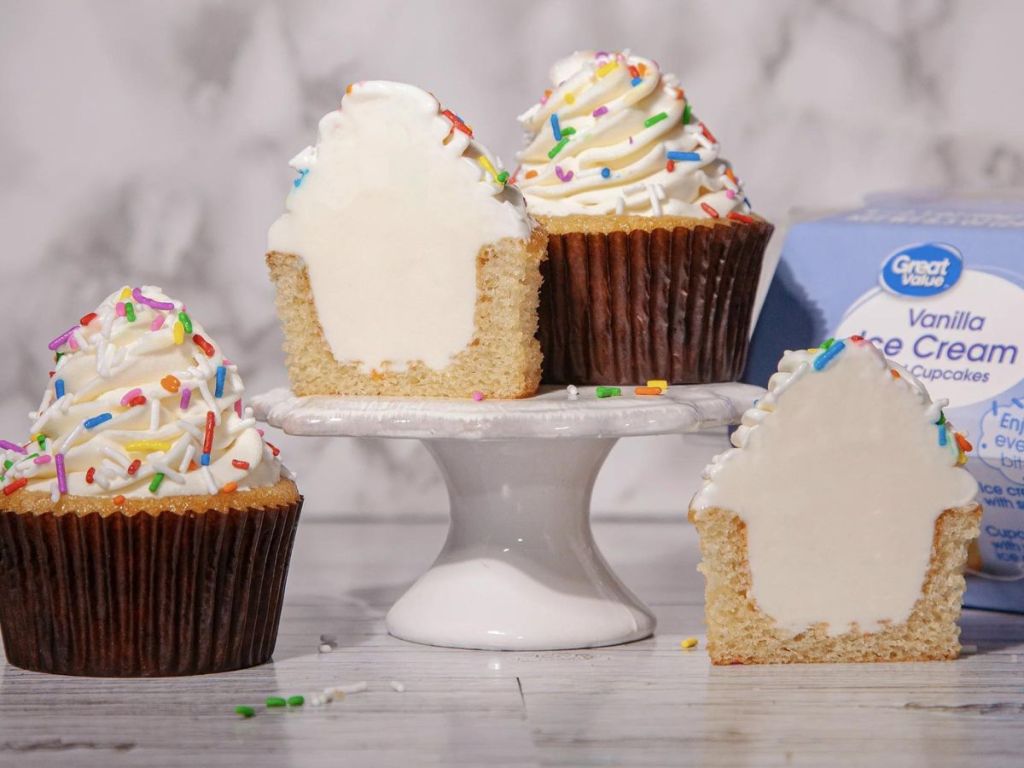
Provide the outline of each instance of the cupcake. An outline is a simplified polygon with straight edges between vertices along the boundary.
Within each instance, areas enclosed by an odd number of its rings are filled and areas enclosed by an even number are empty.
[[[531,211],[549,231],[548,260],[544,265],[539,334],[543,355],[543,382],[640,384],[655,378],[678,384],[736,380],[744,369],[750,324],[763,253],[773,228],[753,212],[739,180],[719,153],[718,140],[697,116],[675,76],[663,74],[655,62],[627,53],[577,53],[555,65],[550,76],[555,86],[519,118],[528,135],[515,176]]]
[[[269,661],[274,648],[288,565],[302,497],[242,401],[243,385],[236,368],[181,302],[169,298],[154,286],[120,289],[49,344],[56,362],[26,441],[3,440],[0,509],[0,626],[8,662],[25,669],[62,674],[101,676],[162,676],[221,672]]]
[[[903,368],[887,360],[871,342],[856,336],[824,343],[820,349],[787,351],[769,385],[769,393],[747,412],[732,439],[735,447],[715,459],[705,472],[705,482],[689,507],[700,536],[710,657],[715,664],[920,661],[955,658],[960,651],[958,621],[965,584],[962,574],[970,543],[978,535],[982,508],[975,500],[978,484],[964,466],[971,444],[944,418],[945,401],[932,402],[924,386]]]
[[[475,139],[472,127],[415,85],[368,80],[349,86],[339,108],[321,119],[317,143],[292,159],[298,175],[288,196],[285,213],[269,229],[267,258],[283,328],[290,382],[296,394],[518,398],[533,394],[540,380],[540,346],[536,339],[541,262],[545,257],[546,235],[526,213],[524,201],[497,159]]]

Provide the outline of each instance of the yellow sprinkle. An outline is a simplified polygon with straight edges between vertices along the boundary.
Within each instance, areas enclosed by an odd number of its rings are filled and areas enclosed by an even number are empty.
[[[645,386],[651,387],[655,387],[659,388],[666,391],[669,386],[667,380],[648,380]]]
[[[131,289],[128,287],[124,287],[119,297],[120,300],[124,300],[130,298],[132,295]]]
[[[167,452],[171,447],[170,441],[148,440],[132,441],[124,445],[124,449],[128,452],[143,452],[147,453],[159,451]]]
[[[174,343],[178,345],[182,344],[184,340],[184,327],[180,321],[175,321],[173,328],[173,335]]]
[[[618,67],[618,62],[614,60],[603,65],[596,70],[596,75],[601,79]]]
[[[484,156],[478,157],[478,162],[485,170],[491,174],[493,178],[497,181],[498,174],[494,167],[488,159],[488,158]]]
[[[564,99],[567,104],[572,105],[575,101],[575,96],[571,93],[567,93],[564,98]]]
[[[685,639],[680,642],[680,647],[683,649],[690,649],[695,647],[699,644],[697,638],[691,637]]]

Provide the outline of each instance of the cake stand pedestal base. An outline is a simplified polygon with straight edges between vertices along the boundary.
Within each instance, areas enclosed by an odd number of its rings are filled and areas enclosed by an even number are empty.
[[[444,547],[431,568],[395,603],[385,618],[388,631],[396,637],[424,644],[489,650],[546,650],[605,646],[648,637],[655,630],[655,616],[613,573],[594,542],[590,525],[590,497],[599,470],[617,440],[621,437],[694,432],[733,424],[764,390],[743,384],[673,386],[657,397],[626,396],[597,400],[592,387],[580,387],[579,400],[568,400],[564,389],[549,389],[534,397],[516,401],[466,401],[315,396],[299,398],[278,389],[254,400],[257,417],[291,434],[420,439],[438,463],[449,491],[451,524]]]

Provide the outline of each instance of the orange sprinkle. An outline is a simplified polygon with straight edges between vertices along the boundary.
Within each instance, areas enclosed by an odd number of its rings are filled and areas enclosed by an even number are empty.
[[[959,449],[965,453],[971,452],[973,450],[973,446],[962,433],[956,432],[955,435],[955,439]]]
[[[226,484],[222,487],[221,492],[227,494],[235,492],[237,489],[237,482],[231,481]]]
[[[646,65],[642,62],[637,64],[637,69],[641,77],[645,75],[647,70]]]
[[[348,84],[345,90],[346,95],[350,94],[352,92],[354,85],[354,83],[349,83],[351,84]]]
[[[538,176],[537,171],[533,170],[528,170],[525,175],[525,178],[529,179]]]
[[[640,387],[636,387],[634,391],[636,395],[651,396],[657,396],[662,394],[663,390],[659,387],[653,387],[644,386]]]
[[[740,184],[732,169],[728,167],[725,172],[727,177],[735,184]]]
[[[161,379],[161,384],[164,389],[172,393],[178,393],[180,386],[180,380],[176,377],[169,374]]]
[[[676,87],[676,100],[685,100],[685,91],[681,88]]]
[[[119,495],[115,496],[112,500],[114,504],[119,506],[124,505],[126,501],[125,496],[119,494]]]
[[[900,379],[901,377],[898,371],[894,369],[890,369],[891,376],[895,379]]]
[[[195,471],[199,468],[198,467],[197,463],[193,460],[191,460],[189,466],[188,471]]]

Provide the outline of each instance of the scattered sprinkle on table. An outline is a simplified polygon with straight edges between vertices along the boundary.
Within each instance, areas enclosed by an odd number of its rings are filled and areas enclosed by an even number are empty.
[[[698,645],[698,640],[694,637],[688,637],[680,642],[680,648],[688,650],[694,648]]]
[[[596,396],[599,398],[605,398],[621,396],[621,388],[612,386],[598,386],[596,389]]]
[[[636,395],[643,396],[660,396],[664,391],[659,387],[643,386],[645,387],[636,387],[634,391]]]
[[[287,698],[287,705],[290,707],[299,707],[304,705],[305,700],[304,696],[300,695],[294,695]]]
[[[667,380],[655,379],[657,380],[649,380],[645,383],[647,387],[655,387],[659,388],[663,390],[667,390],[669,386]]]
[[[579,392],[578,388],[574,385],[571,384],[567,386],[567,395],[569,400],[579,400]]]
[[[235,713],[247,719],[252,717],[255,715],[255,711],[253,707],[246,705],[239,705],[234,708]]]
[[[283,697],[272,696],[267,698],[265,702],[266,707],[271,708],[281,707],[285,707],[287,703]]]
[[[329,643],[321,643],[318,648],[319,653],[324,654],[332,652],[333,648]]]
[[[392,680],[390,683],[390,687],[396,692],[404,692],[405,688],[404,684],[398,681]]]

